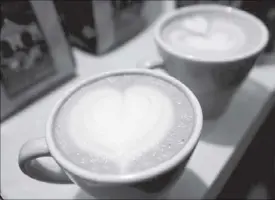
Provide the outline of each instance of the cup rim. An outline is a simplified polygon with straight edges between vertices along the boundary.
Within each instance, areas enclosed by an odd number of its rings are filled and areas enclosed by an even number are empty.
[[[176,79],[170,76],[159,73],[149,69],[125,69],[121,70],[115,70],[108,72],[104,72],[98,75],[90,77],[84,80],[79,83],[68,92],[63,98],[58,101],[53,110],[48,120],[46,130],[46,139],[49,150],[52,156],[65,170],[86,180],[89,180],[95,182],[111,184],[112,183],[131,183],[149,179],[165,172],[176,166],[185,159],[186,159],[196,145],[200,137],[202,128],[203,120],[202,110],[200,105],[197,99],[191,90],[186,86]],[[92,81],[94,81],[113,75],[120,74],[125,73],[129,74],[133,73],[144,74],[159,78],[169,82],[180,88],[186,95],[190,102],[192,106],[194,111],[195,119],[193,130],[187,142],[183,148],[173,157],[169,160],[155,167],[139,172],[133,174],[119,175],[98,174],[87,170],[78,166],[65,158],[60,150],[58,150],[53,138],[54,131],[52,131],[54,120],[59,110],[62,106],[65,101],[75,92],[80,88]]]
[[[164,14],[158,19],[154,28],[154,38],[157,44],[165,51],[179,58],[197,62],[212,63],[217,63],[232,62],[244,59],[250,57],[259,53],[264,49],[268,42],[269,38],[269,32],[266,26],[260,19],[253,15],[247,12],[237,8],[229,6],[224,5],[212,4],[202,4],[198,5],[191,5],[174,10],[168,12]],[[262,36],[261,40],[260,40],[258,45],[254,48],[250,50],[240,54],[221,59],[205,59],[190,55],[186,55],[182,54],[175,50],[162,39],[162,35],[161,31],[166,22],[170,20],[175,17],[185,14],[189,12],[200,11],[210,11],[222,11],[227,13],[231,13],[241,18],[246,19],[253,22],[257,26],[258,26],[261,32]]]

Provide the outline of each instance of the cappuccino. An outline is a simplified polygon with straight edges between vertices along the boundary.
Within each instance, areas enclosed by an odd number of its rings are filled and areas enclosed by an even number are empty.
[[[239,55],[256,49],[260,41],[261,32],[253,23],[243,17],[237,15],[233,15],[229,12],[206,10],[194,11],[177,17],[171,20],[164,27],[162,33],[163,41],[169,45],[173,50],[190,57],[199,58],[207,61],[218,60],[229,59]]]
[[[180,151],[188,140],[193,130],[194,123],[194,111],[191,104],[184,91],[168,81],[159,77],[140,73],[132,73],[111,75],[107,77],[93,81],[83,86],[73,93],[70,96],[58,111],[55,117],[53,129],[56,145],[67,159],[76,165],[86,170],[100,174],[129,174],[142,171],[156,166],[170,159]]]

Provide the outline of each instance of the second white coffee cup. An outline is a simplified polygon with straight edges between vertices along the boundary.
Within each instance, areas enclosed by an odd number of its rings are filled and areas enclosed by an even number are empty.
[[[244,11],[231,7],[219,5],[196,5],[186,7],[164,14],[157,22],[155,27],[154,38],[161,60],[150,61],[150,60],[141,65],[147,65],[146,68],[162,68],[170,75],[178,79],[190,88],[197,97],[202,107],[204,118],[217,118],[226,110],[234,94],[249,73],[256,60],[268,42],[269,36],[268,30],[264,24],[259,19]],[[163,37],[163,31],[165,27],[174,20],[183,17],[190,15],[196,15],[207,12],[212,13],[218,12],[221,15],[229,16],[235,19],[244,20],[248,25],[247,29],[255,30],[246,41],[251,40],[256,44],[252,47],[244,50],[233,56],[224,58],[212,56],[212,59],[206,59],[197,55],[188,54],[184,51],[180,52],[167,43]]]

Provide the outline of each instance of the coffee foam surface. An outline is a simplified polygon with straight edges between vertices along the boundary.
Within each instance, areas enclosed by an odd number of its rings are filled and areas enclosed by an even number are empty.
[[[147,75],[132,74],[130,75],[124,75],[108,77],[87,85],[76,91],[62,106],[58,112],[53,127],[55,142],[63,155],[73,163],[86,170],[100,174],[128,174],[148,169],[156,166],[165,161],[170,159],[182,149],[192,132],[194,121],[194,114],[192,106],[185,94],[177,87],[170,83],[158,78]]]
[[[183,17],[173,21],[164,28],[163,33],[164,40],[176,50],[179,52],[201,57],[206,59],[209,58],[211,59],[217,57],[217,53],[219,56],[228,57],[237,54],[242,50],[246,42],[246,37],[245,33],[240,25],[233,20],[221,15],[209,14],[200,14]]]
[[[171,127],[173,120],[173,107],[169,98],[153,87],[139,86],[133,86],[122,92],[110,87],[102,88],[88,93],[78,101],[69,116],[70,131],[70,135],[77,144],[86,151],[98,154],[98,155],[107,157],[109,159],[115,159],[116,161],[125,162],[145,151],[147,151],[163,139]]]

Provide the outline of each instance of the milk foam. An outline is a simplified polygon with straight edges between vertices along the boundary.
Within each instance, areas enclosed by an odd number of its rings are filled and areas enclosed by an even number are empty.
[[[198,15],[183,17],[179,19],[175,20],[165,28],[164,27],[163,34],[164,40],[170,45],[177,51],[199,57],[207,59],[208,58],[212,59],[218,56],[228,57],[238,53],[242,49],[246,42],[246,37],[244,32],[240,26],[236,22],[225,17],[217,16],[209,14],[196,14]]]
[[[127,163],[134,157],[143,153],[155,146],[166,136],[174,121],[173,108],[171,101],[167,96],[155,88],[144,86],[132,86],[122,92],[111,87],[101,88],[86,94],[78,101],[69,116],[70,135],[77,145],[87,151],[116,161],[127,167]]]
[[[194,124],[194,113],[192,105],[186,95],[181,89],[166,81],[149,75],[139,74],[131,74],[125,75],[120,75],[107,77],[86,85],[77,90],[62,106],[56,115],[55,122],[53,126],[54,140],[63,156],[76,165],[86,170],[99,174],[131,174],[138,172],[157,166],[176,155],[183,147],[192,133],[192,128]]]

